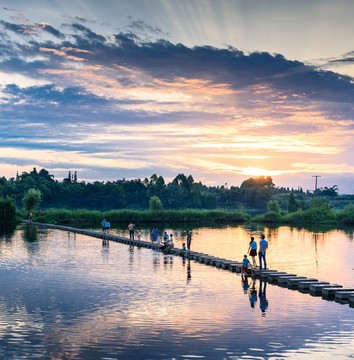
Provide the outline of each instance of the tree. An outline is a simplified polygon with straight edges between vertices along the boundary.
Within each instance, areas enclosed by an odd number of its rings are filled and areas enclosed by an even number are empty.
[[[16,213],[16,208],[15,201],[9,196],[5,197],[7,198],[0,197],[0,222],[4,223],[6,224],[11,222],[15,219]]]
[[[152,196],[149,201],[149,204],[150,210],[155,211],[162,210],[162,204],[160,200],[157,196]]]
[[[292,191],[289,196],[288,207],[288,212],[290,213],[295,212],[297,211],[299,207],[296,200],[294,195]]]
[[[35,210],[40,204],[42,195],[40,190],[37,190],[33,188],[30,188],[24,196],[22,200],[23,206],[25,211],[27,212],[31,212]]]
[[[270,200],[267,204],[268,210],[273,212],[280,213],[281,211],[280,207],[277,201],[275,199],[274,201]]]

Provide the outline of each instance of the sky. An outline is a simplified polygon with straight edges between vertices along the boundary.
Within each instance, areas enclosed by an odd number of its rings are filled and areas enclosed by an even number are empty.
[[[109,181],[149,177],[155,173],[170,181],[179,173],[191,174],[195,180],[211,186],[216,185],[239,186],[247,178],[262,175],[272,177],[276,186],[313,190],[318,175],[318,188],[338,185],[340,193],[354,194],[354,167],[353,146],[354,124],[354,25],[352,19],[354,4],[352,0],[106,0],[0,0],[0,176],[15,177],[17,173],[45,168],[58,179],[66,177],[69,171],[77,171],[79,181]]]

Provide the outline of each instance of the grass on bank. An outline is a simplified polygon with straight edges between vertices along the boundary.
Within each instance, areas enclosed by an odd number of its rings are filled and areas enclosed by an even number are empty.
[[[264,214],[259,215],[251,219],[256,222],[269,223],[293,225],[312,224],[346,225],[354,225],[354,205],[352,204],[348,205],[345,209],[335,212],[327,203],[320,203],[305,210],[300,210],[291,213],[270,211]]]
[[[249,220],[251,216],[236,211],[232,212],[217,210],[206,211],[202,210],[164,210],[156,211],[148,210],[144,211],[136,210],[113,210],[102,212],[100,211],[78,210],[52,209],[46,211],[40,216],[35,216],[33,220],[45,223],[60,224],[67,224],[71,223],[84,224],[100,224],[104,217],[112,223],[127,223],[131,222],[142,223],[166,222],[171,223],[229,223],[243,223]]]
[[[214,224],[219,223],[223,224],[242,223],[249,221],[260,223],[283,225],[304,225],[308,224],[349,225],[354,225],[354,205],[350,204],[344,209],[340,211],[334,211],[328,203],[321,202],[314,202],[310,208],[290,213],[282,211],[270,211],[252,218],[248,215],[237,211],[211,210],[161,210],[157,211],[149,210],[112,210],[103,212],[99,211],[54,209],[44,211],[43,216],[35,216],[33,220],[45,223],[60,224],[95,224],[99,225],[104,218],[113,223],[159,223],[164,222],[174,224],[199,223],[197,224]]]

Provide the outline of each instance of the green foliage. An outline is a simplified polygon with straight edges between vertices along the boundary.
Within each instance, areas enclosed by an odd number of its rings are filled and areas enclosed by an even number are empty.
[[[46,223],[59,224],[91,224],[99,225],[103,218],[109,219],[113,227],[113,224],[134,222],[137,223],[155,223],[159,222],[178,223],[242,223],[247,221],[251,218],[247,215],[239,212],[231,212],[219,210],[213,210],[209,211],[201,210],[166,210],[154,211],[148,210],[144,211],[134,210],[114,210],[103,212],[98,211],[80,210],[73,211],[69,210],[64,210],[52,209],[46,211],[40,216],[35,217],[34,220]]]
[[[152,211],[158,211],[162,210],[162,204],[160,200],[157,196],[152,196],[149,201],[149,209]]]
[[[0,222],[6,224],[13,222],[16,218],[16,207],[15,202],[11,197],[7,196],[5,197],[7,198],[0,197]]]
[[[354,224],[354,204],[348,204],[350,205],[346,206],[344,210],[340,211],[337,215],[337,217],[338,221],[346,225],[350,225]]]
[[[296,212],[299,208],[299,207],[295,198],[295,196],[293,192],[291,192],[289,196],[288,207],[288,211],[289,213]]]
[[[268,202],[271,198],[274,192],[274,184],[270,176],[266,178],[263,176],[258,176],[260,177],[251,178],[244,181],[241,185],[240,189],[241,195],[244,199],[244,200],[249,206],[253,206],[259,208],[264,208]]]
[[[321,199],[312,200],[309,208],[304,211],[300,210],[293,213],[290,213],[283,218],[284,222],[289,223],[302,223],[306,224],[307,223],[320,224],[333,223],[336,219],[336,215],[331,207],[325,200]]]
[[[271,212],[280,213],[281,211],[280,207],[277,201],[275,199],[274,201],[270,200],[267,204],[267,207],[270,213]]]
[[[66,178],[61,181],[56,180],[47,170],[43,169],[37,171],[35,167],[33,171],[21,173],[8,180],[4,177],[0,177],[0,189],[4,198],[11,196],[15,201],[17,208],[22,207],[22,200],[30,188],[41,191],[41,211],[52,208],[63,208],[71,210],[80,209],[107,211],[114,209],[128,209],[145,210],[149,209],[151,197],[156,196],[160,199],[163,209],[168,210],[193,209],[226,209],[232,211],[239,208],[243,211],[266,209],[270,200],[277,201],[281,210],[288,210],[288,204],[290,191],[294,193],[299,207],[304,210],[308,203],[309,194],[305,193],[301,188],[297,190],[286,188],[276,188],[271,178],[262,176],[248,179],[239,186],[207,186],[194,180],[191,175],[178,174],[169,184],[162,176],[155,174],[142,180],[138,179],[127,180],[123,178],[115,181],[96,181],[92,183],[86,183],[80,180],[77,171],[71,170]],[[350,203],[354,202],[354,196],[327,196],[336,211],[342,210]],[[321,189],[322,193],[334,194],[337,190],[336,186],[328,189]]]
[[[269,223],[280,223],[282,220],[282,216],[280,213],[280,211],[269,211],[269,212],[257,216],[252,219],[256,222]]]
[[[31,188],[33,189],[29,189],[25,195],[22,200],[23,204],[24,210],[28,212],[34,211],[40,205],[41,201],[41,196],[42,198],[41,192],[42,191],[38,190]]]

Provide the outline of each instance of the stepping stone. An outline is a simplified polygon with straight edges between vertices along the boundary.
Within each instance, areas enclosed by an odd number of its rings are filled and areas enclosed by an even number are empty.
[[[347,291],[343,290],[345,291],[339,291],[335,292],[335,299],[338,300],[349,300],[349,297],[352,295],[354,295],[354,291]]]
[[[227,260],[222,263],[222,268],[225,269],[229,269],[230,264],[232,264],[236,262],[229,260]]]
[[[311,284],[317,284],[320,282],[316,279],[309,279],[301,281],[298,284],[299,291],[300,290],[309,290]]]
[[[294,276],[280,276],[278,279],[278,285],[290,287],[291,289],[292,285],[288,285],[292,283],[293,279],[294,281],[298,279],[300,280],[304,280],[308,279],[305,277],[301,277],[296,275]]]
[[[286,276],[293,277],[297,275],[293,274],[289,274],[285,272],[275,272],[273,273],[269,273],[267,277],[269,282],[277,282],[279,277],[284,276]]]
[[[243,264],[240,263],[238,262],[233,262],[229,264],[228,269],[233,272],[236,272],[237,271],[237,267],[238,267]]]
[[[223,259],[217,257],[213,257],[210,261],[211,265],[218,266],[219,266],[219,263],[220,265]]]
[[[259,277],[262,279],[268,279],[268,276],[271,274],[278,274],[278,271],[274,270],[268,270],[264,271],[259,271]]]
[[[283,275],[278,277],[277,280],[278,285],[283,285],[287,286],[288,280],[288,279],[297,278],[297,276],[292,274],[286,274],[288,275]]]
[[[336,292],[343,292],[354,291],[354,289],[352,288],[344,288],[340,287],[336,286],[338,287],[326,287],[322,289],[322,296],[325,297],[330,297],[335,296]]]
[[[351,293],[349,296],[349,306],[354,308],[354,294]]]
[[[314,279],[309,279],[306,277],[305,277],[300,276],[296,278],[292,278],[288,279],[288,286],[294,288],[298,286],[299,282],[309,280],[316,280]]]

